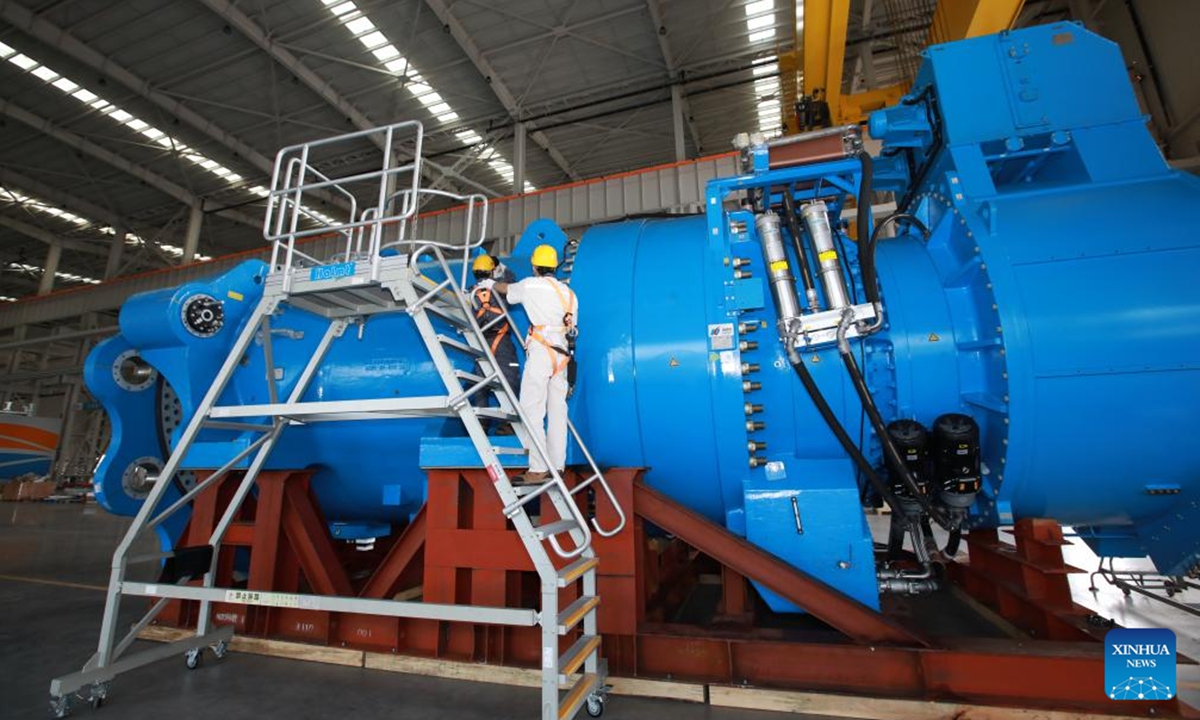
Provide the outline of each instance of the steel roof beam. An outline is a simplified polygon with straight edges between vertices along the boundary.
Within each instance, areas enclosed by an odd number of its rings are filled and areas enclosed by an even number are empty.
[[[521,109],[518,101],[450,9],[445,0],[425,0],[426,3],[446,28],[483,77],[513,120],[520,122]],[[527,136],[547,153],[560,169],[573,181],[577,181],[581,178],[561,153],[551,145],[549,138],[541,130],[532,130]],[[523,187],[516,187],[517,194],[524,192]]]
[[[151,186],[190,206],[200,203],[201,199],[183,187],[155,173],[151,172],[129,160],[76,134],[58,127],[49,121],[5,100],[0,100],[0,114],[16,120],[61,142],[136,177]],[[262,226],[261,218],[233,209],[215,211],[219,215],[261,230]]]
[[[107,257],[107,249],[88,242],[62,238],[55,234],[42,228],[4,215],[0,215],[0,225],[52,247],[54,246],[103,257]]]
[[[114,227],[122,222],[118,215],[109,210],[14,170],[0,166],[0,186],[12,186],[28,192],[39,199],[51,202],[56,206],[68,208],[77,214],[89,219]]]
[[[227,21],[233,27],[257,45],[346,118],[359,130],[373,129],[378,126],[340,94],[331,84],[301,62],[297,56],[277,42],[251,18],[227,0],[200,0],[204,5]],[[492,197],[498,197],[502,194],[489,187],[431,161],[426,159],[422,161],[422,172],[432,180],[435,172],[439,172]],[[383,141],[379,136],[372,136],[371,141],[382,149]]]
[[[149,82],[108,58],[76,38],[67,31],[36,15],[21,3],[10,0],[0,0],[0,18],[40,41],[62,52],[95,71],[112,78],[174,117],[189,125],[242,158],[270,178],[273,171],[273,161],[235,136],[166,93],[154,89]],[[325,193],[318,193],[326,201],[333,202],[344,209],[350,208],[344,199]]]
[[[647,0],[647,6],[670,79],[673,83],[680,82],[683,78],[677,77],[678,69],[668,41],[668,33],[664,22],[660,0]],[[702,151],[703,146],[700,138],[699,131],[691,112],[684,86],[681,83],[672,87],[673,93],[677,95],[681,112],[694,145],[698,153]]]

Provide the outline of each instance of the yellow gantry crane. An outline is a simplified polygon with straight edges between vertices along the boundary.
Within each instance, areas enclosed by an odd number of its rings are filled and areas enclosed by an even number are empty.
[[[842,95],[842,81],[850,5],[850,0],[796,0],[797,27],[794,50],[780,54],[778,59],[781,76],[781,107],[787,134],[797,133],[799,129],[794,109],[801,93],[810,96],[819,89],[829,106],[831,120],[834,125],[863,122],[871,111],[896,103],[908,89],[907,83],[888,86],[851,94]],[[929,45],[988,34],[1011,28],[1019,14],[1024,0],[938,0],[928,36]]]

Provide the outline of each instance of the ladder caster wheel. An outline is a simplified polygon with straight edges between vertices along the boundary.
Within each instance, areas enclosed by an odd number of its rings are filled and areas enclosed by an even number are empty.
[[[603,715],[604,709],[604,701],[602,697],[597,695],[590,695],[586,701],[585,708],[587,713],[590,717],[597,718]]]
[[[70,716],[71,710],[69,697],[65,696],[53,697],[50,700],[50,711],[53,718],[60,719]]]
[[[89,703],[92,709],[98,709],[104,705],[109,691],[109,682],[100,682],[93,684],[90,690]]]
[[[196,670],[201,664],[202,653],[198,647],[185,652],[185,661],[186,667],[190,670]]]
[[[226,655],[228,651],[228,642],[223,640],[210,646],[210,647],[216,659],[223,659]]]

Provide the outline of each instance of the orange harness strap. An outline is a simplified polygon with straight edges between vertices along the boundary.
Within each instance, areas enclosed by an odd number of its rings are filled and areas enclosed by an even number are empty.
[[[545,347],[549,353],[552,360],[552,378],[565,368],[569,360],[568,356],[551,345],[539,332],[544,326],[530,326],[529,337]],[[547,277],[551,282],[551,286],[554,290],[563,308],[565,326],[568,332],[573,325],[574,310],[576,306],[577,299],[569,288],[566,288],[567,295],[563,294],[558,281]]]
[[[476,313],[476,319],[481,320],[487,315],[499,316],[504,313],[501,309],[491,305],[491,290],[488,288],[477,288],[475,294],[480,303],[480,307]],[[505,322],[496,334],[491,344],[491,350],[494,354],[502,341],[506,337],[510,327]]]

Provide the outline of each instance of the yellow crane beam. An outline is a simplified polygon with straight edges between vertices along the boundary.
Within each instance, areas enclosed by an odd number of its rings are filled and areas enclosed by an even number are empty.
[[[1020,14],[1024,0],[939,0],[931,24],[927,44],[931,45],[996,33],[1011,28]]]
[[[797,46],[802,49],[779,54],[778,60],[781,77],[781,109],[787,134],[799,132],[794,106],[802,93],[811,96],[815,90],[821,90],[829,106],[832,124],[861,123],[872,111],[897,103],[908,87],[906,83],[845,95],[841,92],[849,13],[849,0],[796,0],[796,10],[798,19]],[[939,0],[930,27],[927,44],[936,44],[994,33],[1011,28],[1020,14],[1024,0]]]

